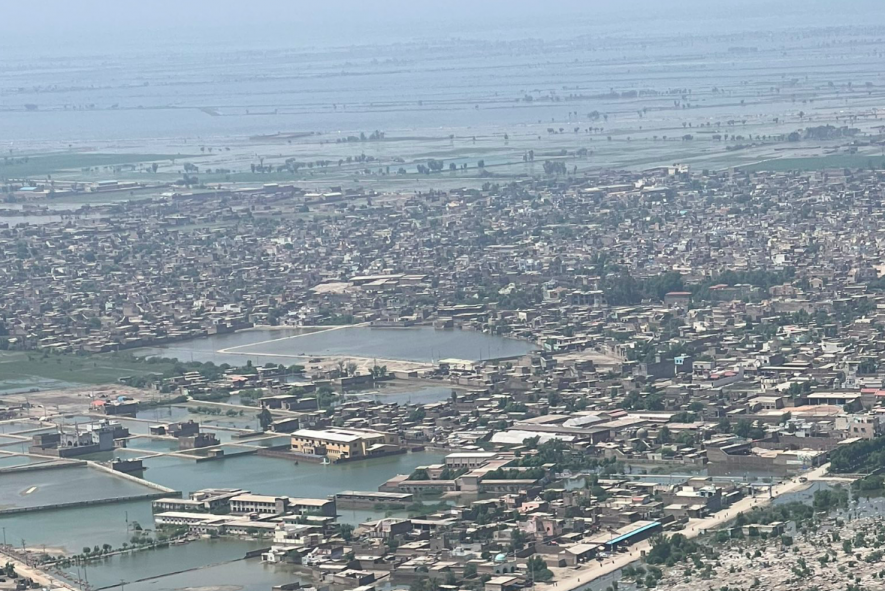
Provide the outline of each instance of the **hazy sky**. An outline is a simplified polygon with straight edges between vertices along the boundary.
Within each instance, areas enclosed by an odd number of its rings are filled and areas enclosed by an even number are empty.
[[[342,45],[432,37],[529,36],[534,23],[561,24],[563,34],[605,34],[612,28],[625,31],[634,23],[688,31],[771,30],[799,25],[880,24],[884,18],[880,0],[549,0],[544,2],[516,0],[444,0],[431,2],[420,0],[248,0],[27,0],[23,2],[4,1],[0,13],[0,44],[36,55],[50,55],[112,49],[120,43],[143,49],[154,43],[215,44],[231,46],[271,46]]]

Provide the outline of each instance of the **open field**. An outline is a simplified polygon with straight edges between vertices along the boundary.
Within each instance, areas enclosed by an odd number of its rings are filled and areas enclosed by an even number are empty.
[[[743,170],[752,171],[791,171],[795,170],[806,171],[840,168],[847,168],[851,169],[866,168],[885,169],[885,156],[881,155],[847,154],[833,154],[819,157],[806,157],[786,158],[766,160],[752,164],[739,167]]]
[[[32,156],[15,154],[13,157],[0,160],[0,179],[36,177],[45,177],[61,171],[74,171],[79,172],[84,169],[98,167],[115,167],[123,165],[150,162],[170,161],[182,157],[178,155],[158,154],[98,153],[66,152],[59,152]]]
[[[120,378],[128,376],[161,373],[171,368],[171,364],[135,362],[112,355],[79,356],[66,354],[46,355],[36,352],[13,352],[8,351],[0,353],[0,394],[5,390],[19,390],[34,387],[58,386],[59,381],[64,384],[103,384],[118,383]]]

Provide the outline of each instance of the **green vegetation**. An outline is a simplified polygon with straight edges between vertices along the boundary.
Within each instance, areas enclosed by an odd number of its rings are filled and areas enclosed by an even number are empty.
[[[527,568],[530,580],[537,582],[545,582],[551,580],[553,577],[553,573],[547,566],[546,562],[538,555],[532,555],[527,561]]]
[[[137,163],[181,159],[189,156],[154,154],[112,154],[90,153],[56,153],[52,154],[29,156],[7,156],[0,160],[0,179],[38,177],[42,178],[59,171],[68,170],[78,171],[86,168],[107,167],[114,169],[124,165]]]
[[[753,422],[747,419],[740,419],[735,425],[733,431],[734,434],[747,439],[761,439],[767,434],[763,428],[756,426],[755,427]]]
[[[853,488],[860,493],[873,493],[882,491],[885,486],[885,478],[881,475],[869,475],[852,483]]]
[[[197,401],[210,402],[216,402],[230,398],[230,392],[223,390],[212,390],[209,392],[204,392],[193,394],[192,398]]]
[[[239,416],[243,416],[243,411],[237,411],[230,409],[225,412],[224,409],[217,407],[198,406],[194,407],[188,407],[188,412],[196,414],[203,414],[216,416],[224,414],[229,417]]]
[[[257,400],[265,395],[264,389],[246,389],[238,392],[241,404],[247,406],[257,406]]]
[[[58,354],[45,351],[1,351],[0,356],[0,382],[22,382],[40,380],[54,380],[76,384],[92,384],[123,383],[136,387],[143,387],[160,382],[164,379],[195,371],[208,380],[220,379],[232,366],[225,364],[217,365],[211,362],[181,362],[177,359],[160,357],[140,358],[126,352],[93,354]],[[229,394],[225,392],[215,391],[194,396],[197,400],[214,401],[226,398]],[[236,369],[240,373],[253,374],[257,371],[248,361],[245,366]]]
[[[773,286],[791,282],[795,276],[795,270],[790,267],[781,270],[768,271],[763,269],[750,271],[736,271],[728,270],[702,282],[691,286],[692,297],[699,300],[710,300],[709,288],[715,285],[726,285],[730,286],[745,284],[765,290]]]
[[[433,504],[427,504],[420,502],[415,502],[408,506],[408,510],[410,517],[420,517],[430,515],[449,508],[451,507],[445,502],[440,502]]]
[[[843,509],[848,507],[848,491],[840,486],[830,489],[825,489],[819,490],[814,493],[812,506],[816,511],[827,512],[837,509]]]
[[[273,422],[273,418],[271,412],[266,408],[262,408],[260,412],[256,416],[258,420],[261,427],[262,431],[266,431],[270,426]]]
[[[661,395],[654,391],[643,394],[637,390],[629,392],[622,400],[618,406],[627,410],[645,410],[660,411],[665,409],[664,399]]]
[[[755,509],[747,513],[739,514],[735,521],[736,526],[760,524],[765,525],[775,522],[795,521],[798,526],[813,519],[815,512],[827,512],[848,506],[848,491],[840,486],[832,489],[824,489],[816,491],[811,505],[799,502],[792,502],[779,505],[774,505],[759,509]]]
[[[507,519],[507,512],[501,505],[495,505],[491,506],[483,504],[484,505],[473,505],[462,512],[462,520],[472,522],[477,525],[498,524]],[[519,538],[514,541],[519,542]],[[487,533],[490,537],[491,532]]]
[[[693,412],[684,411],[675,414],[671,417],[670,422],[677,423],[690,423],[694,422],[698,419],[698,415]]]
[[[409,476],[408,480],[421,481],[431,480],[430,479],[429,475],[426,469],[422,468],[417,468],[419,469],[414,470],[410,476]]]
[[[315,322],[317,326],[332,326],[351,325],[356,323],[355,317],[351,314],[339,314],[329,313],[331,314]]]
[[[881,169],[885,168],[885,160],[880,156],[873,156],[858,154],[836,154],[819,157],[787,158],[763,161],[740,167],[743,171],[771,171],[775,172],[790,171],[813,171],[827,169],[868,169],[872,168]]]
[[[317,389],[317,401],[320,409],[327,409],[334,405],[338,401],[340,397],[336,394],[332,388],[324,384]]]
[[[567,444],[560,440],[553,439],[542,444],[538,443],[540,438],[536,436],[522,441],[525,446],[536,452],[531,454],[527,453],[516,460],[514,466],[519,467],[540,467],[546,464],[553,464],[555,471],[569,470],[574,471],[590,470],[602,468],[602,472],[610,474],[621,471],[621,467],[615,459],[604,459],[600,460],[585,453],[572,451]]]
[[[534,467],[521,470],[513,468],[499,468],[486,473],[483,479],[500,480],[512,480],[523,479],[538,480],[544,478],[546,471],[540,467]]]
[[[453,480],[470,471],[466,468],[454,470],[446,466],[440,473],[440,480]]]
[[[664,564],[672,567],[677,563],[682,562],[702,552],[704,548],[697,543],[687,538],[682,534],[677,533],[670,536],[659,535],[652,539],[651,548],[648,552],[646,558],[646,562],[650,565]]]
[[[419,422],[423,421],[426,417],[426,410],[422,407],[416,407],[410,411],[408,415],[407,420],[411,422]]]
[[[879,437],[872,439],[859,441],[843,446],[839,446],[830,453],[830,463],[829,472],[834,473],[869,473],[881,468],[885,467],[885,437]]]
[[[76,384],[101,384],[152,380],[158,378],[159,374],[172,370],[173,364],[166,361],[150,364],[127,355],[105,354],[91,355],[58,354],[36,351],[8,351],[0,353],[0,386],[4,382],[23,382],[39,380],[55,380]]]
[[[638,304],[644,299],[662,300],[665,294],[672,291],[682,291],[684,287],[682,276],[676,272],[670,272],[660,275],[638,280],[626,272],[606,276],[601,284],[601,288],[605,294],[607,302],[611,305],[629,305]]]
[[[345,542],[350,542],[353,538],[353,534],[355,527],[354,525],[345,523],[339,524],[339,534]]]
[[[635,566],[629,565],[622,570],[623,577],[627,580],[633,580],[638,588],[645,586],[651,588],[656,587],[658,582],[663,576],[663,571],[658,567],[649,564],[647,571],[643,566]]]
[[[506,413],[525,413],[528,411],[528,407],[523,403],[511,400],[507,400],[501,399],[498,403],[498,407]]]

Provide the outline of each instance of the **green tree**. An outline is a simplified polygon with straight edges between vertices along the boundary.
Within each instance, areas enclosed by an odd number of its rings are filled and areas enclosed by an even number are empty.
[[[547,566],[546,562],[538,555],[532,555],[527,561],[527,568],[529,577],[534,581],[539,582],[545,582],[551,580],[553,577],[553,573]]]
[[[352,524],[342,523],[339,527],[339,532],[342,538],[346,542],[350,542],[353,538],[353,533],[355,528]]]
[[[263,408],[257,415],[261,428],[264,432],[268,429],[273,422],[273,418],[271,413],[267,408]]]

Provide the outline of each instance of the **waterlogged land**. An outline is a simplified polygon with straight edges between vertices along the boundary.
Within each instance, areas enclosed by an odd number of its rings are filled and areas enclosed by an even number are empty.
[[[452,28],[453,40],[443,19],[431,40],[356,39],[351,43],[262,48],[261,59],[236,47],[201,49],[199,45],[120,54],[52,55],[39,62],[13,51],[3,63],[0,110],[6,138],[15,144],[0,163],[0,178],[117,179],[164,185],[190,175],[207,184],[287,182],[319,186],[356,181],[384,189],[447,188],[546,174],[544,161],[561,162],[568,172],[611,167],[642,168],[679,162],[712,169],[738,165],[806,168],[834,164],[881,165],[882,151],[864,147],[835,159],[826,152],[847,150],[848,140],[824,142],[802,136],[801,129],[823,125],[846,126],[876,134],[885,90],[878,71],[885,44],[878,13],[864,15],[865,26],[839,26],[809,10],[784,17],[790,28],[775,31],[775,14],[762,27],[739,13],[710,17],[666,11],[656,17],[592,13],[571,18],[532,19],[532,30]],[[723,31],[717,18],[729,20],[728,32]]]
[[[248,360],[258,364],[270,362],[288,365],[310,357],[334,357],[391,360],[424,363],[449,358],[476,360],[512,357],[524,354],[536,348],[532,343],[468,330],[437,330],[430,327],[399,328],[351,327],[336,327],[329,329],[256,329],[228,335],[218,335],[138,351],[139,355],[153,355],[198,361],[242,365]]]
[[[41,390],[66,388],[87,384],[99,384],[118,383],[120,378],[149,375],[166,371],[172,367],[170,363],[150,364],[120,356],[110,355],[85,356],[65,354],[46,354],[42,352],[0,351],[0,394],[23,392],[36,388]]]
[[[386,360],[408,362],[421,365],[447,358],[486,359],[518,356],[534,349],[532,343],[466,330],[435,330],[429,327],[394,329],[359,327],[340,327],[331,330],[327,328],[256,329],[232,334],[218,335],[139,350],[132,355],[99,354],[87,356],[38,352],[0,351],[0,394],[26,392],[33,389],[45,390],[75,387],[87,384],[115,384],[126,378],[151,376],[169,371],[174,364],[166,362],[144,362],[145,357],[175,358],[182,362],[198,361],[241,366],[250,361],[255,364],[280,363],[287,365],[302,363],[311,357],[362,359],[372,364]]]

